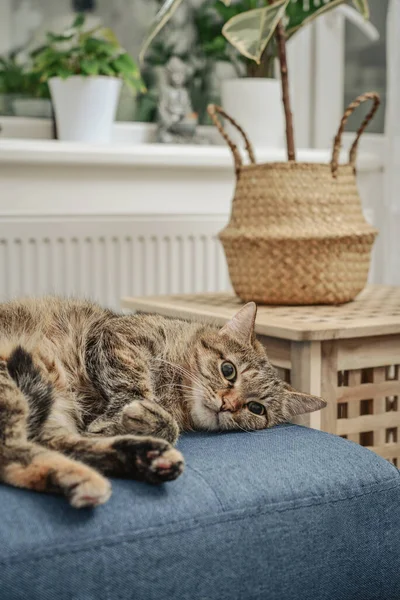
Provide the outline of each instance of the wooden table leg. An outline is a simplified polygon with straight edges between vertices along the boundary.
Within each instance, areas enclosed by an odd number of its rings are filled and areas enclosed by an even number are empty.
[[[293,341],[291,344],[291,385],[300,391],[309,393],[317,396],[321,396],[321,342],[317,341],[309,341],[299,342]],[[317,429],[321,429],[321,411],[306,415],[302,415],[295,419],[296,423],[309,426]]]
[[[350,400],[347,404],[347,418],[352,419],[356,418],[360,416],[360,400]],[[362,379],[362,374],[361,369],[356,369],[348,371],[348,386],[351,387],[360,386]],[[347,439],[356,443],[360,443],[360,433],[354,433],[352,434],[347,434]]]
[[[321,348],[321,395],[328,403],[327,407],[321,412],[321,430],[331,433],[336,433],[337,412],[337,398],[338,376],[338,349],[336,341],[322,341]]]

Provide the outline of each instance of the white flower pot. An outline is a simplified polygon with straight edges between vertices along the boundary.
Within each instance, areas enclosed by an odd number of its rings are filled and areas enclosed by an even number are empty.
[[[284,115],[281,97],[281,84],[279,80],[263,78],[240,78],[229,80],[223,80],[221,86],[221,94],[222,106],[230,116],[234,118],[247,134],[251,143],[256,147],[265,147],[284,148]],[[239,145],[243,147],[243,141],[237,131],[229,126],[229,133]]]
[[[64,141],[80,141],[96,143],[106,143],[111,141],[112,128],[115,117],[122,80],[117,78],[101,76],[89,77],[73,76],[64,80],[57,77],[49,79],[49,84],[52,97],[57,126],[57,138]]]

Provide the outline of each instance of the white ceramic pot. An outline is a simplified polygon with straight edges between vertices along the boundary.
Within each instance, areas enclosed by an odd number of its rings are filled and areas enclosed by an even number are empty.
[[[58,77],[49,79],[49,85],[52,97],[57,127],[57,138],[64,141],[80,141],[96,143],[106,143],[111,141],[112,128],[116,113],[121,84],[121,80],[117,78],[102,76],[87,77],[73,76],[64,80]]]
[[[284,148],[284,115],[281,97],[281,85],[279,80],[263,78],[237,78],[239,79],[223,80],[221,86],[221,94],[222,106],[230,116],[234,118],[247,134],[254,147],[265,147]],[[229,133],[239,145],[243,147],[243,142],[235,129],[229,127]]]

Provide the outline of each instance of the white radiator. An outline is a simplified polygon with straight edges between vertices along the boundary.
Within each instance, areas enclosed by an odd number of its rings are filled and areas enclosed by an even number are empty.
[[[224,254],[216,235],[226,222],[226,217],[186,215],[138,216],[121,215],[117,216],[37,217],[0,217],[0,302],[27,295],[59,294],[90,298],[110,308],[119,309],[121,296],[130,296],[227,290],[230,286]]]
[[[100,146],[44,140],[0,140],[0,301],[27,295],[60,294],[91,298],[106,306],[119,309],[121,296],[230,290],[224,254],[215,234],[228,222],[235,182],[231,155],[224,146],[180,146],[156,144],[115,144]],[[377,203],[381,200],[382,173],[368,161],[360,161],[359,182],[365,208],[374,224],[380,214]],[[299,161],[326,162],[329,158],[329,151],[303,150],[299,152]],[[256,149],[260,162],[283,160],[283,150]],[[378,245],[374,265],[380,267],[381,250]],[[383,269],[375,268],[376,283]]]

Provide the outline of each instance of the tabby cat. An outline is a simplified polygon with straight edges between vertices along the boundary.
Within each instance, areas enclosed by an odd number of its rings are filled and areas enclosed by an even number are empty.
[[[125,477],[156,483],[175,479],[183,470],[184,458],[173,446],[181,430],[259,430],[287,420],[295,415],[320,409],[326,404],[319,398],[295,392],[280,380],[269,362],[265,351],[254,335],[255,303],[246,304],[222,329],[203,324],[146,315],[119,315],[89,302],[50,297],[42,299],[29,299],[0,305],[0,481],[23,488],[64,494],[75,507],[94,506],[106,502],[111,492],[110,482],[102,475]]]

